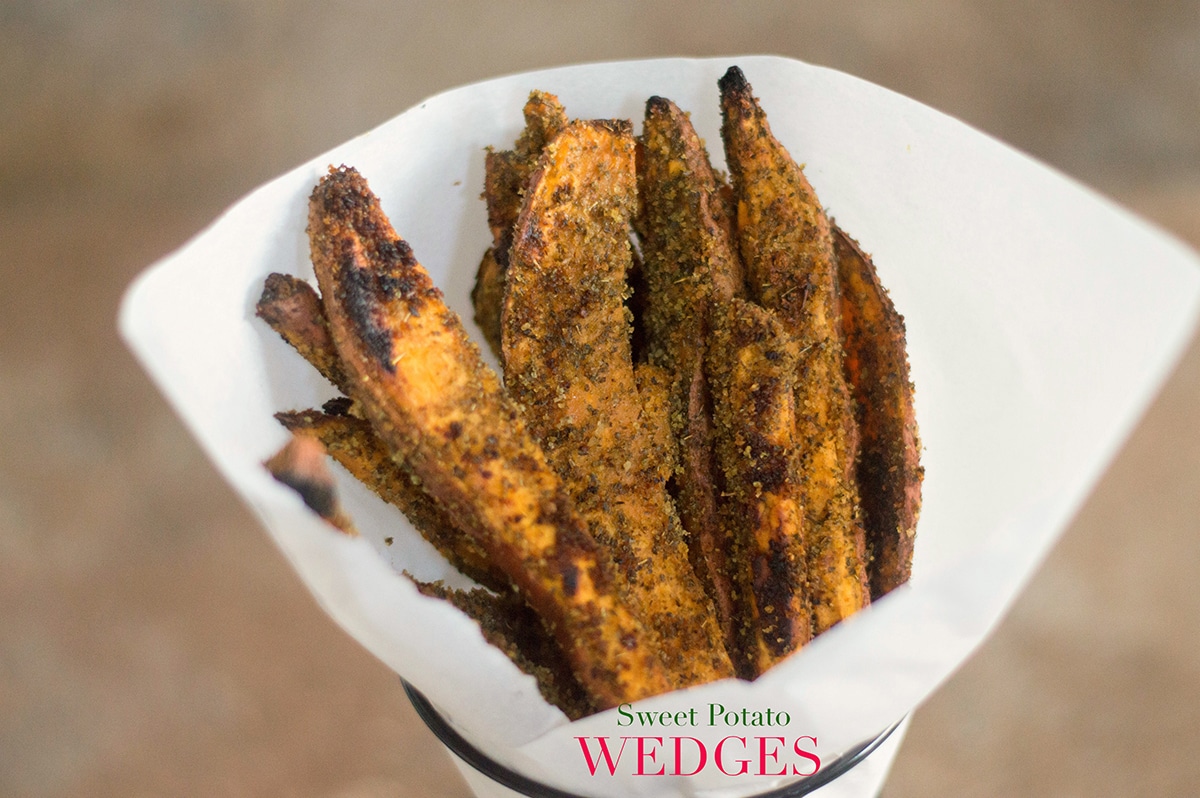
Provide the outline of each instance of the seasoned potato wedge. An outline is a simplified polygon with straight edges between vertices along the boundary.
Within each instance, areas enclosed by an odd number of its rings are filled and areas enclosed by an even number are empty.
[[[733,66],[719,82],[723,117],[722,132],[737,205],[737,232],[751,297],[776,314],[802,347],[796,398],[797,434],[802,453],[802,493],[808,531],[808,572],[814,609],[815,633],[823,632],[870,602],[866,573],[865,534],[861,524],[854,470],[857,442],[853,403],[844,375],[835,258],[828,220],[803,171],[771,132],[765,115],[740,70]]]
[[[497,358],[501,356],[500,313],[503,301],[504,282],[513,240],[513,229],[521,209],[524,192],[544,147],[567,123],[565,109],[553,94],[535,90],[530,95],[524,107],[525,127],[512,150],[488,150],[485,160],[485,186],[483,194],[487,209],[489,227],[493,236],[493,244],[480,263],[472,296],[476,321]]]
[[[263,291],[256,305],[256,315],[263,320],[330,382],[345,394],[348,390],[348,382],[329,332],[320,296],[307,282],[289,275],[273,273],[266,278]]]
[[[529,603],[557,641],[585,689],[600,708],[664,692],[673,686],[648,632],[621,593],[611,558],[589,533],[560,480],[528,432],[517,407],[502,390],[499,379],[482,362],[478,351],[407,243],[396,234],[364,180],[355,170],[342,166],[321,179],[311,198],[308,229],[312,258],[333,340],[351,383],[351,394],[394,455],[407,461],[429,492],[456,518]]]
[[[910,578],[923,475],[920,463],[920,444],[909,375],[904,321],[880,282],[873,263],[852,238],[834,224],[833,232],[840,286],[840,307],[844,340],[846,374],[854,395],[860,442],[857,476],[870,558],[868,569],[872,599],[882,596]]]
[[[502,334],[506,387],[525,410],[528,423],[597,539],[612,548],[621,578],[643,609],[646,623],[658,633],[663,660],[682,687],[733,674],[712,608],[692,570],[681,530],[665,485],[667,473],[650,432],[660,424],[647,416],[632,362],[627,277],[631,263],[629,232],[635,205],[634,139],[628,122],[591,121],[571,123],[546,146],[517,223],[507,272]]]
[[[732,560],[740,577],[737,605],[740,622],[737,630],[739,671],[747,678],[753,678],[807,643],[812,635],[812,606],[808,592],[806,537],[796,436],[795,389],[799,348],[772,313],[746,300],[735,299],[713,310],[713,331],[706,363],[713,394],[713,415],[723,501],[721,519],[732,546]]]
[[[735,645],[734,587],[729,566],[728,540],[719,523],[708,389],[702,364],[707,339],[710,308],[742,293],[743,276],[733,237],[732,220],[707,153],[687,115],[666,98],[654,97],[647,101],[637,160],[639,211],[636,222],[643,260],[644,300],[642,308],[648,359],[670,373],[670,425],[680,450],[681,465],[674,482],[679,515],[687,536],[692,567],[714,604],[728,649]]]

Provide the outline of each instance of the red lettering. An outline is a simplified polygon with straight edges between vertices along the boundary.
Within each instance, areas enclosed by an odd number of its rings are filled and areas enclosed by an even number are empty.
[[[673,775],[678,776],[693,776],[700,772],[706,764],[707,754],[705,746],[699,739],[692,737],[676,737],[674,749],[675,759],[675,767]],[[682,761],[683,757],[682,746],[682,740],[692,740],[696,745],[699,753],[698,762],[695,769],[689,773],[682,773]]]
[[[805,776],[815,775],[819,770],[821,766],[821,762],[819,756],[814,752],[802,749],[800,741],[807,740],[811,741],[814,748],[817,744],[817,740],[814,736],[806,736],[797,737],[793,748],[796,754],[808,760],[812,763],[812,770],[809,772],[801,772],[794,763],[791,767],[792,775]]]
[[[772,751],[768,751],[768,741],[777,741],[782,746],[785,741],[783,737],[759,737],[759,767],[757,775],[764,776],[782,776],[787,775],[787,768],[785,765],[780,772],[774,773],[766,773],[767,759],[772,758],[776,764],[778,764],[779,754],[779,748],[777,747]]]
[[[615,775],[615,771],[626,743],[631,738],[623,736],[621,746],[615,759],[611,755],[608,745],[608,737],[597,737],[598,746],[608,771],[611,775]],[[576,737],[582,749],[590,775],[595,776],[598,763],[594,758],[588,745],[586,737]]]
[[[647,750],[645,744],[646,740],[655,740],[660,746],[664,740],[660,737],[639,737],[635,738],[638,740],[638,761],[637,770],[634,775],[644,776],[645,775],[665,775],[665,765],[660,768],[658,772],[654,773],[646,773],[644,770],[646,760],[655,761],[656,753],[655,749]]]
[[[729,776],[733,776],[745,774],[748,770],[750,760],[746,759],[737,760],[741,765],[741,769],[734,774],[725,769],[722,753],[724,744],[730,740],[737,740],[742,743],[743,749],[745,748],[746,741],[745,737],[728,736],[718,742],[714,750],[714,761],[721,772]]]

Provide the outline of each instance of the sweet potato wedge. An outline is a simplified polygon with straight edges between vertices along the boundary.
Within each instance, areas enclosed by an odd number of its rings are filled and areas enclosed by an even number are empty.
[[[857,242],[833,224],[833,238],[838,261],[841,315],[847,379],[854,394],[860,442],[857,476],[869,557],[868,570],[872,600],[880,597],[910,579],[914,543],[921,500],[923,470],[920,464],[920,445],[906,350],[906,334],[903,317],[897,312],[870,259]]]
[[[727,648],[736,646],[734,588],[729,566],[728,538],[719,524],[708,389],[702,364],[707,339],[710,307],[743,293],[743,273],[735,247],[731,217],[706,151],[687,114],[666,98],[652,97],[647,102],[637,155],[639,209],[635,222],[641,246],[645,291],[642,309],[648,360],[670,372],[671,428],[680,449],[680,465],[674,483],[678,512],[687,537],[691,563],[707,594],[712,598]]]
[[[795,389],[799,348],[772,312],[739,298],[713,309],[713,329],[705,365],[712,388],[714,429],[723,499],[721,519],[732,545],[731,559],[739,576],[737,603],[740,623],[737,629],[739,670],[744,677],[752,679],[807,643],[812,635],[812,608],[807,585],[807,549],[796,436]]]
[[[828,219],[801,168],[771,132],[765,115],[740,69],[732,66],[719,82],[723,117],[722,134],[737,204],[737,233],[751,297],[776,314],[802,347],[796,399],[797,436],[802,450],[802,495],[807,524],[808,570],[814,610],[814,633],[821,633],[870,602],[866,571],[865,535],[861,523],[854,469],[857,440],[852,398],[845,380],[838,305],[836,265]]]
[[[544,147],[568,122],[563,106],[553,94],[536,90],[531,92],[523,110],[526,125],[512,150],[497,151],[489,149],[485,157],[485,185],[483,195],[487,209],[489,227],[493,236],[493,244],[480,263],[471,297],[474,305],[475,320],[497,357],[501,355],[500,310],[502,305],[504,280],[513,239],[513,228],[521,209],[524,192]]]
[[[272,273],[266,278],[263,291],[256,305],[256,315],[262,319],[333,385],[344,393],[348,392],[348,382],[329,332],[320,296],[307,282],[291,275]]]
[[[682,687],[733,675],[711,604],[693,572],[651,432],[659,423],[647,415],[632,364],[627,276],[631,261],[629,230],[635,203],[634,139],[628,121],[591,121],[571,123],[547,145],[529,187],[515,231],[506,280],[502,335],[506,387],[524,408],[531,432],[542,445],[551,464],[562,477],[594,536],[612,549],[622,580],[643,608],[646,623],[657,632],[664,662]]]
[[[406,461],[428,490],[461,524],[531,606],[558,643],[576,675],[599,709],[667,691],[674,686],[654,646],[654,638],[622,595],[611,557],[591,536],[558,477],[527,430],[518,407],[506,396],[496,375],[483,364],[479,352],[408,245],[395,232],[365,180],[353,168],[335,168],[319,182],[310,201],[308,229],[312,258],[334,343],[351,383],[351,394],[393,455]]]

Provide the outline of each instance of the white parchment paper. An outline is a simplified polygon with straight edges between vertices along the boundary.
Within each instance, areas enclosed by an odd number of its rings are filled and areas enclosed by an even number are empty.
[[[710,767],[692,778],[634,776],[626,758],[616,776],[588,774],[577,737],[686,734],[711,744],[730,734],[813,736],[823,760],[878,733],[909,713],[961,664],[992,629],[1076,510],[1169,372],[1195,325],[1200,295],[1200,261],[1189,249],[1068,178],[928,107],[847,75],[778,57],[739,56],[705,60],[676,59],[575,66],[497,79],[443,93],[259,188],[177,252],[146,270],[129,289],[120,316],[122,335],[217,466],[261,520],[323,607],[356,639],[426,695],[469,740],[525,775],[587,795],[745,795],[789,778],[724,775]],[[830,213],[873,254],[881,277],[906,320],[926,476],[912,582],[826,634],[752,684],[727,681],[647,701],[636,709],[770,708],[790,714],[786,729],[629,729],[612,710],[572,724],[541,700],[532,682],[484,642],[474,623],[441,602],[420,596],[398,570],[464,584],[396,512],[341,473],[343,499],[365,535],[354,540],[332,533],[259,465],[287,440],[273,412],[319,405],[335,392],[253,314],[264,277],[274,270],[312,278],[304,230],[308,194],[329,165],[352,164],[365,175],[395,225],[465,320],[471,319],[469,292],[480,256],[491,241],[481,194],[485,146],[509,147],[522,128],[522,104],[534,87],[557,93],[572,117],[632,117],[638,130],[646,98],[662,94],[689,111],[715,160],[721,162],[716,80],[733,63],[741,66],[768,113],[773,130],[800,162]],[[668,742],[646,768],[670,765]]]

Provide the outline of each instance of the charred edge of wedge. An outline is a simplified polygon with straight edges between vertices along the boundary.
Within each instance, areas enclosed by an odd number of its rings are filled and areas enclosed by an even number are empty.
[[[349,518],[341,508],[333,478],[326,465],[324,447],[316,438],[303,434],[293,434],[287,444],[263,464],[277,481],[295,490],[305,504],[333,527],[350,536],[358,535]]]
[[[510,584],[506,576],[491,565],[483,551],[474,540],[456,526],[451,516],[424,490],[411,470],[395,460],[366,420],[353,416],[328,414],[313,410],[276,413],[275,418],[290,432],[308,434],[318,439],[333,458],[353,476],[383,500],[399,509],[422,536],[431,544],[461,573],[493,590],[506,590]]]
[[[909,373],[904,322],[879,279],[872,261],[856,242],[834,223],[834,242],[839,264],[842,321],[847,377],[855,398],[860,437],[860,449],[857,474],[869,555],[868,573],[873,601],[909,580],[924,472],[920,465],[920,446]]]
[[[256,315],[261,318],[321,374],[344,393],[347,389],[347,381],[329,332],[319,295],[308,283],[290,275],[272,273],[265,280],[263,291],[256,305]]]
[[[651,643],[653,639],[616,590],[612,563],[588,532],[542,452],[527,433],[517,407],[506,396],[496,375],[484,366],[478,350],[408,247],[395,233],[361,175],[345,166],[321,179],[310,202],[309,232],[314,265],[332,335],[355,389],[352,394],[390,450],[406,458],[431,495],[455,516],[550,628],[579,679],[600,709],[670,690],[673,686]]]

